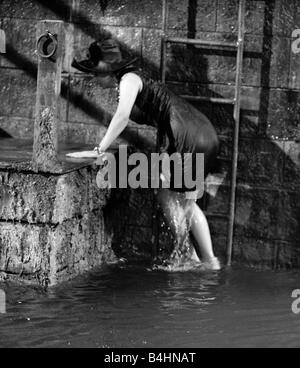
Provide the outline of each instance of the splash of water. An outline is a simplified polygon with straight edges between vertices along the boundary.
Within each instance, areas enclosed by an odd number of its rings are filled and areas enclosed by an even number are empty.
[[[162,265],[155,265],[154,269],[164,270],[170,272],[181,272],[198,269],[201,265],[201,262],[196,254],[190,235],[190,233],[192,222],[193,212],[191,212],[190,202],[186,202],[184,206],[177,198],[174,202],[171,198],[168,203],[168,210],[173,216],[168,216],[166,212],[163,213],[164,217],[169,219],[168,228],[169,232],[172,229],[174,240],[174,248],[168,259],[164,260]]]

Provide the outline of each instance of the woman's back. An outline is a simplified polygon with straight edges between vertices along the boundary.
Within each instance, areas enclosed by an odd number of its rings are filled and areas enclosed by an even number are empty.
[[[135,122],[154,126],[158,128],[160,145],[160,152],[167,152],[171,154],[175,152],[184,153],[205,153],[206,173],[211,170],[213,163],[218,151],[219,143],[216,131],[209,119],[197,109],[186,101],[169,90],[166,86],[159,82],[147,77],[143,72],[133,69],[131,69],[119,76],[119,80],[125,75],[129,73],[133,73],[139,76],[142,82],[142,89],[138,94],[134,105],[141,111],[143,119]]]

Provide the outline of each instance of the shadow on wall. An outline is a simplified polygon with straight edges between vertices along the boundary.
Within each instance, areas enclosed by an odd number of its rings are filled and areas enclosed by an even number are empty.
[[[9,134],[2,129],[0,129],[0,138],[7,138],[11,137]]]
[[[271,0],[266,5],[264,15],[264,29],[262,51],[245,51],[245,58],[261,59],[260,88],[255,89],[260,92],[259,104],[256,110],[246,108],[242,110],[240,154],[238,176],[237,208],[235,234],[241,245],[236,251],[238,257],[247,261],[274,267],[299,265],[300,214],[298,189],[300,178],[299,158],[297,158],[297,147],[294,154],[288,155],[290,141],[296,140],[295,131],[287,132],[287,141],[275,141],[269,138],[269,120],[278,118],[273,110],[277,108],[270,99],[270,81],[272,57],[273,24],[275,1]],[[218,254],[224,254],[224,245],[226,241],[227,217],[229,206],[229,189],[231,174],[232,140],[234,123],[232,106],[200,103],[194,105],[210,118],[217,130],[222,143],[219,157],[221,177],[224,181],[222,187],[218,190],[219,183],[213,180],[204,197],[199,204],[208,211],[213,235],[218,245]],[[198,49],[192,46],[185,47],[173,45],[170,52],[173,56],[172,62],[168,64],[167,80],[178,80],[189,75],[194,85],[190,85],[188,90],[184,90],[176,84],[169,86],[177,93],[200,95],[215,97],[225,97],[209,88],[207,56],[235,57],[236,54],[228,51],[218,51]],[[196,37],[196,16],[197,0],[189,0],[188,38]],[[287,93],[289,103],[294,105],[291,113],[279,118],[287,120],[291,126],[298,116],[295,110],[299,109],[299,93],[291,91]],[[121,215],[134,196],[128,191],[125,197],[116,192],[111,198],[111,208],[119,207]],[[120,255],[125,256],[126,252],[122,248],[122,234],[126,233],[126,223],[121,221],[116,225],[120,230],[116,236],[116,243]],[[135,251],[139,257],[142,249],[154,250],[142,243]],[[132,207],[133,213],[138,213],[146,206],[134,204]],[[170,253],[173,243],[167,239],[161,252],[167,248]],[[293,244],[294,249],[289,251],[284,239]],[[201,79],[201,89],[196,83]],[[248,248],[247,238],[251,244]],[[140,234],[147,230],[141,229]],[[277,99],[275,103],[281,104]],[[140,239],[146,238],[141,235]]]
[[[257,112],[242,110],[242,131],[248,144],[241,146],[241,150],[238,179],[240,184],[247,184],[251,193],[251,188],[258,186],[278,188],[278,192],[281,196],[285,181],[290,190],[297,190],[297,185],[300,181],[299,167],[285,152],[281,145],[267,137],[267,124],[270,112],[270,76],[272,49],[272,35],[275,0],[267,1],[265,9],[264,32],[262,53],[248,53],[248,57],[262,58],[260,107]],[[240,236],[283,239],[282,228],[289,225],[278,218],[281,210],[285,211],[286,202],[285,197],[291,200],[285,192],[279,201],[275,197],[269,205],[265,226],[260,226],[263,196],[249,193],[249,216],[247,224],[255,224],[245,229],[245,219],[237,217],[236,235]],[[176,61],[169,65],[168,79],[180,79],[180,71],[201,81],[201,88],[191,92],[208,96],[223,97],[221,93],[217,93],[205,85],[209,85],[207,56],[219,55],[223,57],[232,56],[231,52],[220,52],[209,50],[195,49],[192,45],[186,48],[187,52],[183,53],[181,47],[173,46],[172,53],[176,55]],[[227,191],[231,167],[231,136],[234,124],[232,116],[232,107],[207,104],[197,104],[196,107],[206,114],[212,121],[218,131],[222,143],[220,155],[221,170],[225,179],[224,183]],[[107,112],[98,105],[91,103],[89,99],[74,91],[68,82],[63,82],[61,96],[101,124],[105,119]],[[6,57],[19,68],[27,72],[32,78],[36,78],[37,67],[25,57],[14,49],[12,45],[8,45]],[[81,12],[75,12],[74,17],[79,20],[76,26],[93,38],[102,38],[111,35],[108,31],[101,29],[101,26],[91,23]],[[67,5],[61,2],[52,2],[44,0],[37,1],[47,7],[65,21],[69,21],[71,10]],[[196,37],[197,0],[189,0],[188,37]],[[137,139],[130,131],[123,134],[123,138],[142,151],[154,143],[144,138]],[[202,205],[209,210],[212,203],[218,201],[218,195],[222,200],[222,191],[215,191],[215,197],[209,195],[209,191]],[[127,199],[120,203],[120,194],[115,190],[116,198],[112,197],[111,202],[121,213],[128,204]],[[157,68],[150,60],[143,60],[144,70],[150,70],[152,74],[159,75]],[[136,55],[127,45],[121,43],[122,51],[126,54]],[[220,236],[220,231],[212,222],[212,231],[216,236]],[[300,239],[299,228],[293,224],[296,228],[291,236]],[[226,221],[223,222],[221,234],[222,238],[226,236]],[[225,215],[228,211],[228,191],[223,210]],[[102,12],[108,7],[108,2],[101,2]],[[141,202],[135,211],[142,211]],[[294,218],[298,216],[296,212],[289,215]],[[244,194],[240,190],[239,195],[244,199]],[[299,211],[297,206],[290,211]],[[1,135],[6,133],[0,130]],[[153,250],[148,247],[149,253]],[[220,248],[219,252],[225,250]]]

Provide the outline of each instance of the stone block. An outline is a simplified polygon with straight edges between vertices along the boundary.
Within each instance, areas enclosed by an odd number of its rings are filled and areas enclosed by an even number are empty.
[[[214,83],[230,85],[234,86],[236,75],[236,53],[231,51],[221,50],[215,50],[211,48],[201,48],[175,44],[168,45],[167,60],[167,80],[193,83]],[[245,39],[245,57],[243,63],[243,84],[251,86],[261,86],[261,73],[262,63],[261,58],[263,38],[261,37],[247,35]],[[229,35],[225,33],[217,33],[197,32],[197,38],[209,41],[217,41],[236,42],[236,35]],[[173,31],[169,33],[175,37],[185,37],[183,31]]]
[[[107,205],[106,210],[106,215],[113,220],[113,227],[122,224],[133,226],[152,227],[152,215],[154,207],[153,202],[153,191],[150,189],[132,189],[117,189],[112,192]]]
[[[286,132],[286,136],[285,138],[293,139],[294,140],[299,141],[300,135],[300,91],[292,91],[290,90],[286,92],[287,104],[286,108],[287,118],[285,126]]]
[[[246,33],[252,34],[261,35],[263,34],[265,15],[266,5],[266,1],[262,0],[257,0],[255,1],[247,1],[246,4],[246,14],[245,21]]]
[[[70,81],[69,103],[68,110],[68,122],[87,123],[96,124],[100,125],[109,123],[113,112],[117,105],[117,94],[115,90],[111,89],[102,89],[97,78],[85,78],[81,76],[73,76]]]
[[[222,214],[227,215],[229,212],[229,195],[230,191],[228,186],[209,183],[207,186],[206,191],[207,195],[206,200],[206,211],[211,214]]]
[[[226,160],[228,160],[228,161],[232,159],[233,147],[233,143],[232,138],[231,138],[224,136],[220,136],[219,139],[220,144],[219,153],[219,158]]]
[[[142,39],[142,56],[143,68],[147,73],[152,78],[156,80],[160,80],[161,76],[160,70],[161,58],[162,31],[155,29],[144,29]]]
[[[281,241],[277,242],[278,249],[277,262],[277,269],[282,269],[284,270],[294,268],[298,268],[300,263],[300,242],[296,240],[293,242],[283,242]]]
[[[24,139],[33,139],[33,133],[34,121],[35,120],[26,118],[18,117],[14,117],[12,116],[8,117],[4,116],[6,117],[0,117],[0,129],[1,129],[11,136],[15,138]]]
[[[37,55],[35,54],[36,44],[36,22],[27,19],[5,18],[2,23],[2,28],[6,33],[6,37],[7,53],[1,56],[1,67],[20,68],[20,64],[21,60],[17,60],[16,54],[20,54],[22,58],[24,58],[35,65],[37,64]]]
[[[222,0],[218,1],[217,10],[217,31],[222,32],[226,32],[237,33],[238,27],[238,0]],[[247,1],[246,4],[245,22],[246,32],[251,34],[262,35],[264,31],[264,25],[266,10],[266,2],[258,0],[259,1]]]
[[[263,111],[261,108],[261,103],[262,89],[255,87],[243,87],[241,95],[241,116],[240,131],[241,137],[246,137],[257,138],[262,136],[261,121],[261,116],[263,115]]]
[[[269,77],[264,81],[263,86],[267,87],[282,88],[289,88],[290,58],[291,43],[290,38],[278,37],[273,37],[270,41],[271,50],[270,56],[270,60],[264,59],[264,64],[266,67],[263,66],[262,70],[262,74],[268,75],[267,63],[270,63]]]
[[[283,175],[283,180],[285,187],[291,190],[293,189],[297,191],[300,185],[300,144],[293,141],[286,141],[284,144],[285,159]]]
[[[295,25],[295,21],[294,17],[297,10],[297,1],[281,0],[274,0],[270,2],[268,12],[267,19],[269,20],[269,24],[268,28],[272,31],[273,34],[277,35],[290,36],[293,30]]]
[[[260,113],[260,101],[261,89],[254,87],[245,87],[242,88],[241,104],[242,110],[240,130],[241,137],[258,137],[262,135],[259,128],[260,121],[259,117]],[[233,115],[233,106],[214,104],[210,104],[206,102],[202,102],[198,103],[193,103],[196,107],[210,119],[220,136],[232,136],[234,124]],[[180,83],[168,83],[169,88],[178,95],[182,94],[195,96],[218,97],[234,99],[234,86],[229,86],[222,84],[211,84],[207,85]]]
[[[0,90],[0,98],[1,102],[0,107],[0,115],[4,116],[8,116],[11,114],[12,108],[10,98],[10,92],[12,88],[11,81],[11,73],[7,72],[3,72],[1,69],[0,79],[0,83],[1,87]]]
[[[234,240],[234,257],[233,255],[234,262],[246,264],[247,266],[254,267],[262,269],[274,269],[276,265],[277,253],[277,249],[276,242],[265,239],[261,239],[245,237],[235,237]]]
[[[2,17],[13,18],[28,19],[32,20],[51,19],[55,20],[58,19],[64,20],[68,20],[70,16],[72,0],[44,0],[42,1],[24,0],[21,2],[17,0],[1,0],[0,5],[0,13]]]
[[[152,235],[152,229],[145,227],[130,226],[126,226],[126,228],[123,228],[124,231],[114,235],[112,245],[114,251],[118,257],[123,257],[126,259],[133,261],[151,261],[153,254],[153,249],[151,241]]]
[[[43,226],[24,224],[19,224],[0,222],[0,277],[3,279],[14,279],[18,281],[22,280],[47,287],[48,285],[52,286],[58,283],[69,280],[93,268],[101,266],[104,263],[113,259],[114,255],[111,248],[110,239],[105,233],[103,218],[101,212],[85,214],[82,218],[69,220],[58,226],[51,226],[47,225]]]
[[[295,5],[294,20],[294,24],[293,28],[296,29],[300,29],[300,5],[299,1],[295,0],[294,3],[295,1]]]
[[[216,25],[216,0],[211,1],[207,0],[193,1],[183,0],[177,0],[169,2],[169,21],[168,25],[170,28],[181,29],[186,30],[189,37],[193,37],[197,31],[209,31],[214,32]]]
[[[300,54],[296,53],[292,50],[290,54],[290,59],[291,57],[290,64],[289,87],[291,89],[295,89],[299,90],[300,88]],[[296,38],[292,38],[291,42],[295,42]],[[300,26],[297,28],[300,29]],[[299,50],[299,45],[298,48]]]
[[[296,10],[294,1],[284,0],[274,0],[266,2],[258,0],[260,1],[250,1],[246,3],[246,18],[245,20],[247,33],[263,35],[278,35],[289,36],[295,24],[294,17]],[[222,0],[218,2],[217,25],[217,30],[223,32],[237,32],[238,8],[238,0]]]
[[[190,46],[175,44],[169,44],[167,48],[167,55],[166,53],[167,61],[166,65],[167,67],[167,72],[166,77],[168,81],[176,82],[203,83],[209,83],[211,77],[208,73],[209,68],[214,61],[214,67],[216,57],[206,50],[195,48]],[[173,31],[168,33],[173,37],[187,37],[183,31]]]
[[[251,188],[247,186],[239,186],[237,192],[237,203],[236,205],[237,209],[235,221],[235,235],[238,237],[243,236],[256,239],[262,239],[277,240],[279,235],[279,228],[281,213],[281,208],[279,199],[280,197],[280,191],[268,189]]]
[[[50,274],[50,257],[51,245],[48,239],[49,227],[43,227],[26,225],[22,224],[8,223],[0,222],[0,268],[1,276],[6,275],[17,275],[21,279],[23,277],[28,278],[32,278],[35,283],[39,277],[41,279],[41,283],[46,282]]]
[[[236,0],[224,1],[226,0],[220,0],[222,1],[218,1],[217,16],[217,31],[222,32],[230,32],[235,33],[237,32],[238,12],[238,1]]]
[[[263,63],[263,57],[262,57],[264,41],[263,37],[259,36],[254,36],[246,33],[245,38],[245,47],[244,52],[243,65],[242,84],[246,86],[260,87],[262,83]]]
[[[99,190],[96,185],[96,171],[90,168],[86,168],[75,172],[57,176],[45,176],[36,174],[6,173],[1,171],[0,201],[1,199],[0,219],[4,221],[18,221],[36,224],[58,224],[75,217],[81,217],[85,214],[99,209],[103,207],[106,201],[107,192]]]
[[[300,93],[295,91],[277,90],[270,90],[268,98],[269,102],[268,113],[268,124],[267,133],[270,138],[275,139],[280,139],[289,140],[298,139],[299,135],[299,123],[300,101],[299,97]]]
[[[228,221],[226,217],[227,216],[215,214],[209,214],[208,212],[207,217],[207,218],[210,229],[212,236],[219,235],[217,236],[223,235],[221,236],[226,236],[227,234]]]
[[[75,22],[84,23],[97,23],[103,25],[123,26],[155,28],[161,27],[162,3],[155,0],[120,0],[101,2],[90,0],[77,0],[72,14],[72,18]]]
[[[33,118],[35,114],[36,92],[37,84],[36,80],[27,75],[26,73],[20,70],[10,70],[10,81],[9,102],[11,106],[11,115],[20,117]]]
[[[2,86],[0,94],[3,94],[0,109],[0,115],[9,117],[29,119],[35,119],[36,96],[37,80],[34,78],[25,71],[17,69],[2,69],[6,71],[3,73]],[[60,117],[62,121],[66,120],[66,116],[67,102],[65,98],[60,98]],[[65,82],[65,76],[62,81]]]
[[[260,139],[250,140],[242,139],[240,143],[239,157],[238,176],[239,182],[247,184],[262,185],[275,187],[277,185],[279,187],[283,180],[284,150],[284,146],[283,143]]]
[[[226,247],[227,237],[223,235],[213,234],[212,237],[212,241],[215,255],[218,257],[222,264],[225,264],[226,260]]]
[[[266,139],[253,139],[241,138],[239,146],[238,179],[238,183],[253,186],[260,186],[280,189],[283,185],[284,181],[284,169],[286,157],[284,149],[284,143],[279,141],[274,141]],[[232,152],[232,140],[228,138],[222,137],[220,139],[220,152],[219,154],[220,168],[217,172],[227,172],[226,179],[229,180],[231,174]],[[293,175],[292,171],[289,175]]]
[[[280,199],[280,208],[279,229],[278,227],[279,235],[279,239],[296,242],[300,243],[300,196],[298,192],[282,192]]]
[[[65,135],[64,141],[71,141],[75,143],[81,143],[95,145],[99,144],[101,140],[104,136],[106,132],[107,128],[101,125],[88,124],[82,123],[83,124],[77,123],[67,123],[63,124]]]
[[[50,256],[50,281],[51,285],[74,278],[74,276],[82,274],[87,271],[100,266],[108,262],[112,261],[115,257],[111,247],[111,239],[105,228],[103,216],[101,212],[85,214],[82,219],[75,219],[65,222],[59,226],[49,234],[50,241],[52,246]]]

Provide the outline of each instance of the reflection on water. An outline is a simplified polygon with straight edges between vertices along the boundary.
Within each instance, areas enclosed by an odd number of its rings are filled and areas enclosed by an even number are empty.
[[[89,274],[70,283],[50,289],[46,292],[31,287],[8,284],[0,285],[6,291],[7,301],[7,315],[0,314],[0,347],[187,347],[281,347],[299,347],[300,315],[294,315],[291,310],[292,298],[292,290],[300,288],[300,273],[255,272],[251,270],[235,269],[213,274],[205,274],[194,271],[189,272],[171,273],[156,271],[149,272],[145,267],[127,266],[115,266]]]

